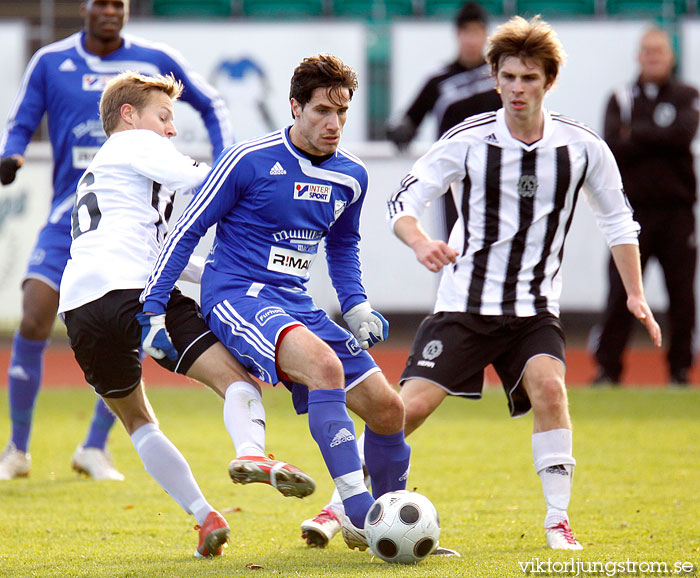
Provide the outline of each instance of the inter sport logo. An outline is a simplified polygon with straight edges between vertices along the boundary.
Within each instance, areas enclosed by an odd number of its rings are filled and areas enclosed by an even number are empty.
[[[302,183],[296,182],[294,188],[294,200],[307,200],[328,203],[331,197],[332,186],[312,183]]]

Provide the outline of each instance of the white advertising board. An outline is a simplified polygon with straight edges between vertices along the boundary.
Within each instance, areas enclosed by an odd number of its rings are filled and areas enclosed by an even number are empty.
[[[8,115],[17,95],[28,58],[27,51],[27,27],[24,22],[16,21],[0,21],[0,35],[3,47],[3,56],[0,60],[0,76],[4,87],[0,92],[0,130],[4,130]]]
[[[226,22],[216,23],[145,21],[131,21],[127,25],[124,31],[157,42],[163,42],[178,50],[196,71],[212,83],[223,94],[231,113],[233,133],[237,141],[253,138],[288,125],[292,121],[289,104],[289,84],[294,69],[303,58],[322,52],[334,54],[356,70],[359,78],[359,87],[353,99],[344,133],[344,142],[362,142],[367,138],[367,82],[365,48],[365,27],[358,23],[296,23],[273,24]],[[176,110],[176,123],[179,133],[178,140],[188,142],[207,142],[206,131],[196,112],[182,103]]]

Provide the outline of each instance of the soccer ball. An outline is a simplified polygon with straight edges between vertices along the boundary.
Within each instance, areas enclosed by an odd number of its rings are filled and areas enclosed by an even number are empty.
[[[365,532],[369,547],[373,553],[385,561],[391,563],[414,564],[426,558],[437,546],[441,528],[437,511],[429,499],[421,494],[404,490],[387,493],[381,496],[368,511],[365,521]]]

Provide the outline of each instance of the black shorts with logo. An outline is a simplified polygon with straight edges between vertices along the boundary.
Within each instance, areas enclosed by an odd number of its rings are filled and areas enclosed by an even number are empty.
[[[70,311],[65,312],[64,317],[72,349],[88,383],[93,386],[100,396],[118,398],[127,396],[140,384],[142,372],[139,350],[141,343],[141,327],[135,316],[143,309],[139,299],[142,289],[114,290],[96,300]],[[166,310],[166,328],[179,355],[175,362],[166,357],[156,362],[172,372],[186,374],[194,362],[201,354],[218,341],[206,324],[196,302],[174,289]]]
[[[499,316],[484,316],[461,312],[440,312],[425,318],[418,329],[406,366],[400,380],[401,386],[407,379],[418,378],[432,382],[453,395],[481,399],[484,377],[484,370],[489,364],[493,365],[501,380],[508,399],[510,413],[514,417],[527,413],[531,407],[529,399],[521,382],[523,373],[529,360],[540,355],[550,356],[565,363],[565,339],[560,320],[550,313],[541,313],[531,317]]]

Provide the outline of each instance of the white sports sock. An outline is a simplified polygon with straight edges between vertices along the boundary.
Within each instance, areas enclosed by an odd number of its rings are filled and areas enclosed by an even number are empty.
[[[136,430],[131,436],[132,442],[147,471],[164,490],[189,514],[193,514],[198,524],[203,524],[208,514],[214,510],[207,502],[198,485],[185,458],[155,424],[149,423]]]
[[[244,456],[265,456],[265,412],[260,393],[253,385],[241,381],[232,383],[226,391],[223,413],[224,423],[233,441],[237,457]]]
[[[568,520],[568,510],[571,494],[575,461],[572,455],[572,432],[568,429],[557,429],[544,432],[533,434],[532,439],[533,454],[535,469],[541,479],[547,510],[544,526],[548,528]]]
[[[336,516],[341,516],[344,512],[344,508],[340,494],[337,488],[335,488],[330,501],[325,508],[330,508]],[[364,431],[357,440],[358,450],[363,466],[365,465],[364,450],[364,442],[365,436]],[[368,481],[369,481],[367,477],[365,477],[365,485],[369,488]]]

